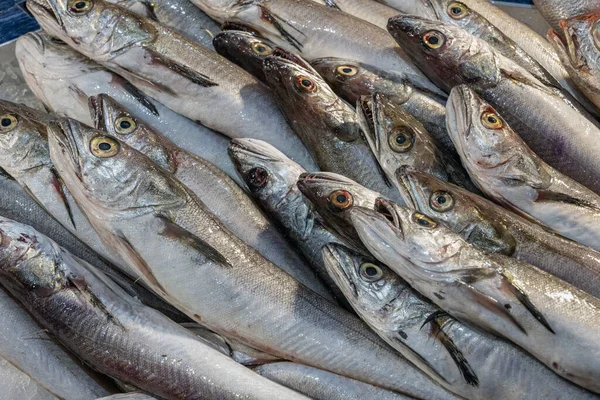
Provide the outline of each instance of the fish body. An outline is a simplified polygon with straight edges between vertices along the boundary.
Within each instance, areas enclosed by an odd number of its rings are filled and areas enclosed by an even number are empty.
[[[384,4],[376,2],[372,0],[312,0],[315,2],[346,13],[354,16],[358,18],[369,22],[385,30],[387,25],[389,18],[396,16],[399,12],[395,9]]]
[[[570,18],[589,13],[593,11],[600,10],[600,1],[596,0],[574,0],[568,1],[546,0],[533,0],[534,3],[537,9],[556,32],[558,32],[561,37],[566,37],[561,28],[561,22]]]

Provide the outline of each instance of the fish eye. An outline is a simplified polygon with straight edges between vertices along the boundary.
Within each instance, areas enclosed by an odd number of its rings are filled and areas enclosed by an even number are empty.
[[[83,15],[89,12],[92,8],[94,3],[90,0],[73,0],[69,1],[69,9],[72,14],[79,15]]]
[[[419,225],[426,228],[431,229],[435,228],[437,225],[437,223],[428,217],[423,214],[416,212],[413,215],[413,220]]]
[[[490,111],[485,111],[482,115],[481,119],[484,126],[490,129],[499,129],[503,127],[503,123],[499,116],[494,112]]]
[[[437,49],[441,47],[445,42],[446,38],[445,37],[442,33],[438,31],[433,30],[426,32],[423,36],[423,41],[429,48],[433,49]]]
[[[391,149],[395,152],[404,153],[409,151],[413,147],[414,143],[414,135],[411,129],[405,126],[401,126],[391,130],[388,136],[388,143]]]
[[[265,169],[260,167],[256,167],[251,170],[247,173],[246,180],[248,184],[249,188],[253,193],[264,187],[268,183],[269,173]]]
[[[16,128],[19,123],[18,119],[14,115],[10,114],[3,114],[5,115],[0,115],[0,134],[4,134],[9,132]]]
[[[133,132],[137,129],[137,123],[131,118],[127,116],[121,116],[115,120],[114,127],[116,132],[123,135],[129,134]]]
[[[378,266],[369,262],[365,262],[360,265],[359,271],[362,278],[368,281],[373,282],[380,280],[383,276],[383,270]]]
[[[341,65],[343,66],[338,66],[336,69],[337,74],[342,78],[352,77],[358,74],[358,68],[354,66],[350,65]]]
[[[91,140],[90,145],[90,150],[95,157],[102,158],[109,158],[114,156],[119,153],[120,147],[119,143],[115,140],[109,137],[105,136],[96,136]]]
[[[436,191],[431,195],[430,200],[430,204],[432,208],[436,211],[440,212],[444,212],[449,210],[453,208],[454,204],[454,200],[452,195],[448,192],[444,191]]]
[[[252,48],[255,53],[261,56],[265,56],[269,55],[273,53],[273,49],[269,46],[264,43],[260,42],[256,42],[252,44]]]
[[[343,190],[338,190],[331,193],[328,198],[328,205],[330,210],[335,213],[343,211],[348,209],[352,207],[353,203],[353,198],[352,194],[347,191]]]
[[[308,77],[304,76],[298,76],[296,79],[296,86],[303,91],[312,92],[316,90],[316,85],[312,79]]]
[[[468,15],[469,13],[469,9],[465,4],[458,2],[452,2],[448,7],[448,13],[451,18],[456,19],[461,19]]]

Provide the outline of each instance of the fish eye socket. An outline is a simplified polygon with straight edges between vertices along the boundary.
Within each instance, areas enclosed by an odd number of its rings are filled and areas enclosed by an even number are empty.
[[[436,191],[431,195],[430,200],[430,204],[432,208],[436,211],[440,212],[444,212],[449,210],[453,208],[454,204],[454,200],[452,195],[448,192],[444,191]]]
[[[95,157],[102,158],[109,158],[114,156],[119,153],[120,147],[119,143],[115,140],[109,137],[105,136],[96,136],[91,140],[90,145],[90,150]]]
[[[343,66],[339,66],[335,69],[339,77],[346,78],[355,76],[358,72],[358,68],[354,66],[350,65],[341,65]]]
[[[445,37],[441,32],[433,30],[425,33],[422,39],[426,46],[432,49],[437,49],[441,47],[445,42]]]
[[[72,14],[77,15],[81,15],[85,14],[91,10],[93,6],[94,3],[90,0],[72,0],[70,1],[69,2],[69,9]]]
[[[373,282],[380,280],[383,276],[383,270],[378,266],[369,262],[365,262],[360,265],[359,273],[360,271],[360,276],[364,279],[368,281]]]
[[[15,129],[19,123],[17,117],[11,114],[3,114],[5,115],[0,115],[0,134],[4,134],[9,132]]]
[[[268,182],[269,174],[264,168],[259,167],[255,167],[247,173],[246,181],[251,191],[255,192],[264,187],[265,187]]]
[[[264,43],[260,42],[257,42],[252,44],[252,48],[255,53],[261,56],[265,56],[269,55],[273,53],[273,49],[271,47]]]
[[[116,132],[123,135],[129,134],[133,132],[137,129],[137,123],[131,118],[127,116],[121,116],[115,120],[114,127]]]
[[[414,135],[411,129],[405,126],[400,126],[402,127],[397,127],[391,130],[388,136],[388,143],[390,147],[394,152],[403,153],[407,152],[413,147],[414,143]]]
[[[316,90],[316,85],[314,81],[310,78],[305,76],[298,76],[296,79],[296,86],[300,89],[307,92],[312,92]]]
[[[435,228],[437,225],[437,223],[428,217],[423,214],[417,212],[413,214],[413,221],[419,225],[426,228],[431,229]]]
[[[331,193],[328,198],[328,206],[331,211],[335,213],[343,211],[348,209],[352,207],[353,203],[353,198],[352,194],[347,191],[343,190],[338,190]]]
[[[503,123],[499,116],[494,112],[490,111],[485,111],[482,115],[481,119],[484,126],[490,129],[500,129],[503,127]]]
[[[464,4],[459,2],[452,2],[448,7],[448,13],[451,18],[456,19],[461,19],[468,15],[469,11],[468,7]]]

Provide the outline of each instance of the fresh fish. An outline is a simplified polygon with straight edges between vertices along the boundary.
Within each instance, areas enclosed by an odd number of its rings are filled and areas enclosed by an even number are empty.
[[[248,1],[228,0],[194,0],[194,4],[217,21],[232,23],[236,26],[243,26],[289,51],[296,52],[309,61],[324,57],[343,57],[353,59],[399,75],[411,82],[416,87],[443,95],[441,91],[426,78],[409,60],[401,48],[396,45],[385,30],[355,17],[309,0],[274,0],[262,1],[252,0]]]
[[[45,31],[63,40],[77,50],[127,79],[142,91],[177,112],[229,137],[252,137],[268,141],[308,169],[314,169],[315,165],[305,147],[286,122],[268,89],[248,73],[212,51],[153,21],[138,16],[117,6],[98,0],[87,0],[77,12],[70,11],[69,5],[61,0],[31,0],[27,5]]]
[[[2,319],[0,326],[0,376],[2,380],[3,388],[0,394],[0,398],[8,400],[23,399],[28,397],[16,397],[20,390],[35,393],[34,399],[43,398],[72,400],[93,399],[109,395],[115,389],[103,385],[96,374],[77,361],[50,337],[29,315],[22,307],[0,287],[0,312]],[[14,387],[10,387],[11,375],[16,383]],[[2,240],[4,245],[8,239],[3,236]],[[3,259],[0,264],[4,268]],[[4,397],[13,394],[13,397]]]
[[[436,221],[444,223],[454,231],[460,234],[463,239],[488,253],[498,253],[513,257],[523,262],[531,264],[595,296],[600,298],[600,253],[587,247],[566,239],[479,196],[463,189],[411,168],[403,168],[398,173],[398,181],[402,183],[401,191],[407,205],[431,217]]]
[[[563,38],[568,37],[568,33],[563,31],[561,28],[561,21],[565,20],[595,11],[600,10],[600,0],[571,0],[567,1],[559,0],[532,0],[537,9],[559,35]]]
[[[537,399],[549,397],[559,399],[598,398],[592,394],[581,389],[558,377],[542,364],[511,344],[470,327],[454,319],[411,289],[409,285],[387,267],[338,245],[328,245],[323,250],[328,268],[358,313],[382,338],[433,377],[443,386],[468,399],[489,399],[496,398],[520,400],[527,399]],[[396,262],[405,263],[409,262],[398,258]]]
[[[597,228],[600,223],[600,196],[573,180],[556,171],[537,156],[521,139],[492,107],[465,85],[454,88],[449,100],[447,119],[448,131],[461,157],[462,162],[470,176],[487,197],[508,208],[548,227],[559,234],[600,251],[600,239],[598,235]]]
[[[374,0],[312,0],[315,2],[346,13],[354,16],[358,18],[369,22],[385,30],[389,19],[399,14],[398,10],[383,4],[375,2]]]
[[[376,93],[369,97],[361,100],[357,109],[360,123],[368,143],[389,181],[394,183],[397,189],[401,184],[396,180],[396,171],[406,165],[431,174],[443,180],[455,183],[472,191],[477,190],[460,164],[460,160],[455,151],[451,153],[444,151],[432,135],[425,129],[423,125],[386,95]]]
[[[338,300],[345,301],[345,297],[326,271],[320,248],[329,243],[340,243],[335,235],[323,226],[311,205],[299,190],[296,184],[300,174],[307,172],[303,168],[288,158],[268,143],[250,139],[233,139],[229,149],[229,153],[241,177],[260,206],[278,223],[283,227],[293,242],[309,262],[312,267]]]
[[[269,379],[298,391],[316,400],[363,400],[367,399],[388,400],[409,400],[413,398],[396,393],[352,379],[348,378],[315,368],[300,364],[288,362],[279,362],[277,363],[265,364],[254,369],[255,372]]]
[[[354,109],[336,95],[315,71],[307,69],[295,63],[283,58],[271,56],[265,60],[264,69],[269,85],[273,90],[285,115],[296,132],[311,151],[321,170],[341,174],[392,199],[400,201],[399,193],[387,180],[365,140]]]
[[[553,167],[600,194],[600,153],[594,150],[600,138],[600,129],[597,121],[562,92],[542,84],[525,70],[501,55],[485,42],[452,25],[407,16],[394,18],[390,22],[390,30],[397,40],[405,46],[418,64],[447,89],[466,83],[494,107],[522,137],[532,150]]]
[[[15,52],[25,79],[29,86],[48,108],[67,117],[75,119],[92,126],[93,122],[89,112],[88,100],[90,96],[106,93],[125,106],[136,117],[141,118],[153,128],[181,147],[211,162],[233,177],[237,178],[233,164],[225,156],[229,139],[172,111],[163,105],[149,98],[121,77],[83,56],[69,46],[40,32],[34,32],[20,37],[17,41]]]
[[[600,11],[593,13],[580,15],[560,22],[560,31],[549,31],[548,38],[556,49],[565,67],[579,88],[596,107],[600,109],[600,35],[598,22],[600,18]],[[560,38],[566,36],[566,41]]]
[[[206,207],[215,216],[234,234],[256,250],[267,259],[285,271],[306,286],[323,296],[331,299],[331,294],[310,268],[285,238],[255,204],[250,196],[224,173],[207,161],[190,153],[176,145],[152,129],[142,120],[136,118],[109,96],[102,94],[90,99],[90,108],[95,120],[96,128],[109,134],[146,155],[159,166],[163,168],[191,190]]]
[[[128,295],[91,265],[76,259],[53,242],[27,226],[3,219],[0,223],[2,242],[0,246],[2,283],[33,315],[47,329],[62,343],[85,362],[99,371],[124,383],[166,399],[306,399],[306,397],[261,377],[198,340],[194,335],[154,310],[150,309]]]
[[[416,211],[394,204],[386,200],[379,200],[376,206],[378,212],[362,208],[349,210],[351,220],[362,241],[377,259],[388,266],[415,289],[456,318],[508,339],[534,356],[557,374],[590,390],[598,392],[600,368],[599,350],[600,332],[595,328],[600,322],[600,300],[535,267],[505,256],[487,254],[475,248],[445,226]]]
[[[197,322],[222,335],[237,339],[255,348],[276,356],[310,365],[422,398],[433,399],[447,398],[448,394],[391,350],[358,319],[307,288],[266,260],[225,228],[195,197],[187,188],[139,152],[107,135],[70,120],[50,126],[50,142],[52,157],[63,178],[104,240],[117,252],[125,257],[146,283]]]

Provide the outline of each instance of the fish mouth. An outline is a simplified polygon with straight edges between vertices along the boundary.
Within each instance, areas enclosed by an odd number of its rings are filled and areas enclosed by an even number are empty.
[[[468,138],[472,129],[473,119],[473,111],[470,106],[474,100],[474,96],[470,89],[465,85],[461,85],[453,88],[449,97],[449,106],[453,113],[447,113],[447,120],[451,120],[454,124],[446,124],[453,127],[453,129],[446,129],[457,150],[460,148],[461,142],[461,137],[465,139]]]
[[[69,121],[64,120],[62,121],[53,121],[48,126],[49,143],[56,143],[60,152],[67,157],[70,164],[71,164],[77,176],[81,179],[81,158],[79,150],[77,146],[77,140],[74,136]]]
[[[400,14],[400,15],[390,18],[387,25],[387,28],[390,33],[396,33],[405,34],[411,36],[420,36],[423,31],[432,29],[444,25],[440,21],[432,20],[424,17],[412,15]]]
[[[270,147],[268,143],[255,139],[244,138],[231,140],[228,148],[228,152],[233,161],[241,164],[242,158],[250,158],[262,161],[267,163],[272,162],[279,162],[284,160],[284,155],[274,148]]]
[[[380,149],[379,141],[377,140],[376,125],[375,118],[378,98],[375,92],[371,97],[367,96],[361,96],[356,107],[357,113],[359,116],[359,120],[361,122],[362,131],[365,138],[370,147],[373,154],[379,159]]]
[[[341,287],[345,286],[349,288],[354,298],[358,297],[358,291],[354,282],[351,278],[343,259],[344,257],[343,251],[338,250],[345,247],[331,243],[326,245],[322,249],[322,255],[327,270],[337,284]]]
[[[585,62],[582,57],[579,56],[577,51],[579,44],[576,36],[569,34],[569,20],[564,20],[559,22],[560,27],[563,31],[563,35],[566,41],[561,38],[556,32],[550,30],[549,35],[549,39],[554,42],[558,46],[560,46],[561,50],[567,55],[573,67],[579,69],[585,66]]]
[[[273,56],[286,60],[316,74],[318,74],[309,63],[302,58],[296,54],[279,47],[276,47],[273,52]]]
[[[110,115],[106,107],[107,95],[105,94],[100,94],[95,96],[90,96],[88,99],[88,105],[93,122],[96,129],[108,132],[107,128],[106,117]]]
[[[356,184],[355,182],[346,177],[342,175],[337,174],[328,172],[317,172],[313,173],[309,172],[305,172],[300,175],[299,179],[299,183],[302,182],[312,185],[320,183],[330,183],[332,182],[340,184]]]
[[[64,31],[64,25],[59,15],[60,15],[55,5],[52,1],[40,0],[27,0],[27,7],[32,14],[39,20],[39,18],[45,19],[53,23],[62,30]]]
[[[400,184],[398,188],[401,196],[405,202],[408,207],[415,209],[419,209],[418,204],[418,199],[413,195],[413,191],[416,190],[410,179],[409,174],[412,169],[408,166],[404,165],[399,168],[396,172],[396,176],[397,180]]]
[[[401,219],[396,210],[392,201],[380,197],[376,199],[375,204],[374,211],[381,215],[397,229],[397,234],[400,239],[404,240],[405,236],[402,226]]]
[[[260,35],[258,31],[250,25],[241,22],[229,20],[226,20],[221,26],[222,31],[218,36],[222,33],[232,32],[236,32],[240,33],[242,32],[247,33],[253,36],[260,37]]]

